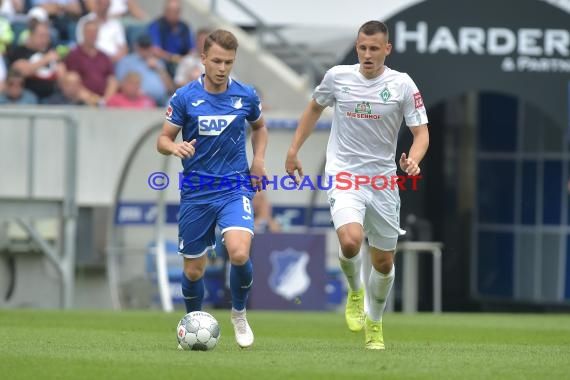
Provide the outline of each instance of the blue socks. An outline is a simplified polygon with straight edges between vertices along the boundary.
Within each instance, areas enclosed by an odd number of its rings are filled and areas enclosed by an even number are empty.
[[[192,281],[186,277],[185,273],[183,272],[181,284],[183,294],[187,313],[194,311],[199,311],[202,307],[202,303],[204,296],[204,282],[203,277],[196,281]]]
[[[251,260],[248,260],[244,265],[238,266],[232,264],[230,268],[230,286],[232,297],[232,303],[233,309],[240,311],[245,309],[246,303],[253,279],[253,273]],[[195,281],[190,281],[183,272],[181,286],[187,313],[195,311],[201,310],[204,296],[205,286],[203,277]]]
[[[232,264],[230,271],[230,286],[232,297],[232,303],[233,309],[240,311],[245,309],[247,299],[253,280],[252,262],[249,258],[248,261],[243,265],[239,266]]]

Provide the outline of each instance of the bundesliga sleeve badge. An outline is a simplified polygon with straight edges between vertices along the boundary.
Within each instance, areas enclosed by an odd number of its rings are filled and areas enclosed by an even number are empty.
[[[418,92],[413,94],[415,107],[416,109],[424,106],[422,97],[420,92]]]

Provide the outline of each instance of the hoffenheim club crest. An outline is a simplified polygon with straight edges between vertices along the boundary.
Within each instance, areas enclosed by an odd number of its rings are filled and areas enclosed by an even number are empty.
[[[290,301],[306,292],[310,285],[311,280],[307,272],[307,265],[309,261],[309,256],[307,252],[298,251],[292,248],[288,248],[282,251],[273,251],[270,255],[270,259],[272,266],[272,270],[268,280],[270,288],[273,292]]]

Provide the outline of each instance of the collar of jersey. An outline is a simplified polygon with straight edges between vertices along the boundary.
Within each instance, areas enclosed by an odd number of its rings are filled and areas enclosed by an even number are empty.
[[[205,76],[205,74],[202,74],[198,79],[199,82],[204,89],[205,91],[203,79]],[[231,76],[229,76],[228,79],[228,84],[227,89],[229,89],[230,85],[231,85],[233,80]]]

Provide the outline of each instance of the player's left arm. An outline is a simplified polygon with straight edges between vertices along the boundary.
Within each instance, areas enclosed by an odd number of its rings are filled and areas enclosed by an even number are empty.
[[[400,167],[407,174],[412,176],[419,175],[421,171],[419,166],[427,151],[429,144],[429,133],[427,124],[423,124],[409,128],[413,135],[413,142],[407,156],[406,153],[402,153],[400,160]]]
[[[264,177],[266,176],[265,163],[265,156],[268,138],[268,131],[262,116],[260,116],[256,121],[250,122],[252,129],[251,138],[253,153],[253,158],[250,173],[252,178],[251,183],[253,188],[257,188],[261,192]]]
[[[404,99],[402,105],[404,118],[413,135],[413,142],[407,155],[404,152],[401,156],[399,161],[400,167],[406,174],[413,176],[419,175],[421,170],[419,166],[427,151],[429,144],[429,134],[427,125],[428,121],[425,106],[420,91],[414,82],[408,74],[403,74],[402,79],[402,91],[404,95]]]

